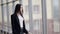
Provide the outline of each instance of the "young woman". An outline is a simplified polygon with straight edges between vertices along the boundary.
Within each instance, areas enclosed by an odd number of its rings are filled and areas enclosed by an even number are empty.
[[[25,24],[23,16],[23,8],[21,4],[17,4],[15,8],[15,10],[14,14],[11,15],[11,19],[12,29],[12,33],[15,34],[25,34],[23,33],[28,34],[28,32],[25,27]]]

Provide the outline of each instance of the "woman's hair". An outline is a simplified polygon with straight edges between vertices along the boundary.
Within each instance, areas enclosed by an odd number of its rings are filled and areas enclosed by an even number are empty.
[[[19,12],[22,5],[23,4],[17,4],[15,7],[14,15],[15,14]]]

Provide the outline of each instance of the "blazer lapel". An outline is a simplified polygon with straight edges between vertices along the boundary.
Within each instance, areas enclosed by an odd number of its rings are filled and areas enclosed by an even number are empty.
[[[20,26],[19,20],[17,15],[15,14],[17,22],[19,25]]]

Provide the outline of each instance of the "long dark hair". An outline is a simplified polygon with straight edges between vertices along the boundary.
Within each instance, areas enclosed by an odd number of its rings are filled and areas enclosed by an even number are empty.
[[[19,11],[22,12],[20,11],[22,4],[18,4],[15,6],[15,10],[14,14],[17,14]],[[22,14],[19,15],[24,16]],[[23,10],[22,9],[22,11],[23,11]]]

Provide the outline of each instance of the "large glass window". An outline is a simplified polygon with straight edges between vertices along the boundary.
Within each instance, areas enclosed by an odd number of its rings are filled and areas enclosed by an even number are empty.
[[[54,31],[53,29],[54,33],[59,34],[60,34],[60,22],[59,24],[60,20],[60,16],[59,5],[59,0],[53,0],[53,14],[54,24],[53,22],[54,29],[53,27]]]
[[[31,14],[29,11],[29,6],[28,5],[30,3],[28,2],[29,0],[23,0],[22,2],[23,2],[24,18],[26,23],[25,24],[26,24],[26,29],[30,32],[29,34],[42,34],[42,10],[41,9],[43,9],[41,8],[41,0],[32,0],[31,2],[32,2],[32,8],[31,9],[32,9],[32,16],[29,17],[29,13]],[[30,24],[30,22],[29,19],[31,19],[31,17],[32,17],[33,22]],[[30,27],[33,27],[33,28],[30,28]],[[36,3],[36,1],[38,2]],[[31,26],[30,25],[31,25]]]
[[[42,12],[41,8],[42,10],[41,5],[41,0],[33,0],[31,1],[32,3],[32,24],[31,22],[32,27],[31,30],[32,34],[42,34]]]
[[[59,24],[60,20],[59,22],[60,18],[59,16],[60,16],[59,12],[60,14],[59,7],[59,0],[48,0],[46,1],[47,13],[47,34],[60,34],[60,22]]]

